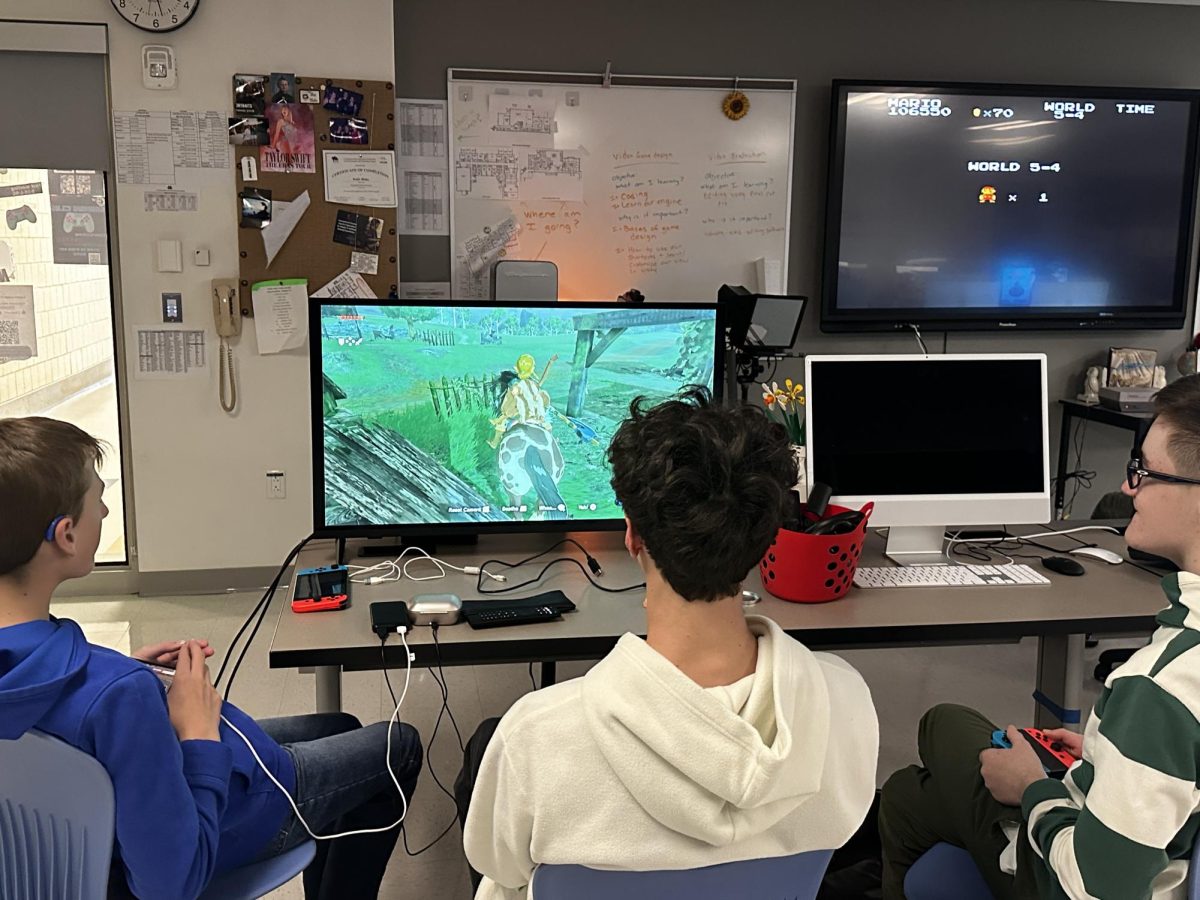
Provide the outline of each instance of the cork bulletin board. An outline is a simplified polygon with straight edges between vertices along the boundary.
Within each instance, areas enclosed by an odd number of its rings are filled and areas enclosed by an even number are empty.
[[[234,146],[236,162],[235,189],[238,198],[245,189],[270,190],[272,204],[294,201],[308,191],[309,205],[268,267],[262,230],[239,227],[239,298],[243,316],[252,316],[251,287],[256,282],[289,278],[307,278],[309,293],[314,292],[351,267],[351,254],[356,248],[334,240],[341,211],[344,222],[349,213],[381,219],[377,274],[360,273],[377,297],[386,298],[397,290],[397,209],[326,202],[323,151],[341,150],[348,152],[395,149],[394,88],[392,82],[296,76],[296,94],[316,89],[323,97],[327,86],[333,85],[364,96],[357,118],[367,122],[368,138],[365,143],[343,143],[330,140],[331,120],[345,117],[343,113],[325,108],[320,102],[301,104],[311,110],[314,138],[315,172],[285,171],[264,171],[260,164],[260,145]],[[243,157],[254,157],[257,180],[244,181]]]

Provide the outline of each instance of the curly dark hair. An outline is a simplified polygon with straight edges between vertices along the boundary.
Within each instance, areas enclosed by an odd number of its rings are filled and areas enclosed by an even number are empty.
[[[675,398],[648,409],[642,396],[631,402],[630,415],[619,427],[608,450],[614,493],[669,585],[687,601],[712,601],[735,594],[748,571],[760,561],[781,526],[788,492],[797,480],[797,469],[785,429],[769,420],[757,406],[725,407],[714,401],[707,388],[692,385]]]
[[[1168,445],[1168,451],[1172,460],[1186,475],[1200,475],[1200,374],[1193,374],[1179,379],[1164,387],[1154,396],[1154,408],[1158,419],[1170,426],[1172,430]]]

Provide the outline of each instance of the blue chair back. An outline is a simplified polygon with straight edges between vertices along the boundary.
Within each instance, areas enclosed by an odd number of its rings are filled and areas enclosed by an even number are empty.
[[[814,900],[833,852],[822,850],[782,857],[739,861],[695,869],[637,872],[593,869],[578,865],[543,865],[534,870],[531,893],[539,900],[610,900],[616,896],[626,900],[726,900],[731,897],[752,897],[756,900]]]
[[[109,869],[113,850],[114,802],[111,782],[106,771],[94,758],[55,738],[32,730],[16,741],[0,741],[0,896],[8,900],[105,900]]]
[[[908,871],[904,883],[904,893],[908,900],[995,900],[992,893],[970,854],[964,849],[948,843],[938,843],[924,853]]]
[[[312,861],[315,855],[316,843],[313,839],[276,856],[214,877],[198,900],[253,900],[264,896],[299,875]]]
[[[1193,853],[1191,858],[1187,882],[1189,900],[1200,900],[1200,838],[1199,836],[1194,846]]]

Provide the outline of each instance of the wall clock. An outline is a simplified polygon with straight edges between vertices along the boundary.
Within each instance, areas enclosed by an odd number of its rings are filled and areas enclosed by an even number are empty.
[[[155,33],[165,33],[180,28],[190,20],[197,10],[200,0],[111,0],[112,5],[123,18],[138,28]]]

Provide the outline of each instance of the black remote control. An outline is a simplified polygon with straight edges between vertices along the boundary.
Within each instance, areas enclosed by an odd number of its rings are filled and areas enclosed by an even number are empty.
[[[524,624],[561,619],[561,612],[549,606],[537,607],[500,607],[493,609],[479,610],[468,615],[467,621],[473,628],[478,629]]]

